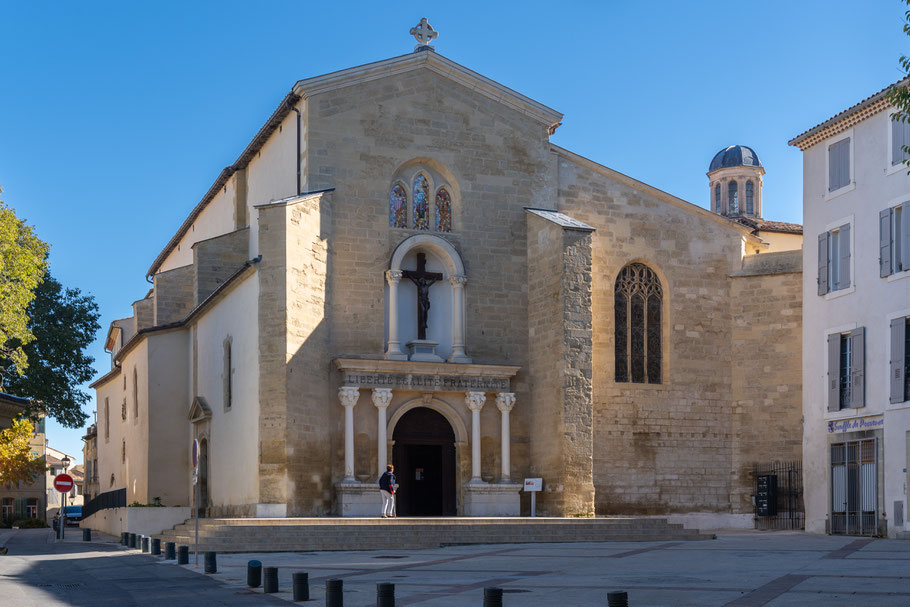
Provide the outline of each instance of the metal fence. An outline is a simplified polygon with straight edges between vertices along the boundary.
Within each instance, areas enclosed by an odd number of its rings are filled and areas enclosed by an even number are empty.
[[[800,461],[755,464],[753,471],[756,485],[755,504],[755,529],[771,530],[804,529],[805,517],[803,496],[802,465]]]
[[[101,510],[126,506],[126,488],[116,490],[102,493],[97,496],[83,505],[83,518],[86,518]]]

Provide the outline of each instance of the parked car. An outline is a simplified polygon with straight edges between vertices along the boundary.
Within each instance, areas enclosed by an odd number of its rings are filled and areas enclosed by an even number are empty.
[[[83,517],[82,505],[73,505],[65,507],[65,511],[67,519],[67,525],[73,525],[77,526]]]

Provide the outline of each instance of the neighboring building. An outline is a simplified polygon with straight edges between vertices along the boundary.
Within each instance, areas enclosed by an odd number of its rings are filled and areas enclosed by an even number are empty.
[[[46,480],[47,495],[46,499],[47,507],[46,517],[49,521],[58,513],[63,501],[62,494],[54,488],[54,480],[56,476],[65,472],[73,477],[74,485],[66,498],[66,505],[79,505],[83,504],[82,489],[82,472],[76,464],[77,458],[47,445],[46,450],[47,469]],[[64,458],[68,458],[69,462],[64,462]]]
[[[910,357],[910,183],[902,147],[910,143],[910,124],[893,121],[885,89],[789,141],[803,151],[804,181],[804,227],[810,244],[803,251],[804,281],[803,369],[804,447],[807,531],[856,535],[897,534],[905,529],[910,462],[910,388],[908,384]]]
[[[801,254],[777,251],[751,227],[703,209],[550,143],[563,115],[421,46],[410,54],[297,82],[234,164],[224,170],[148,269],[154,289],[133,304],[133,316],[112,322],[105,345],[112,356],[111,371],[96,381],[99,492],[125,488],[128,501],[191,504],[190,444],[199,439],[201,506],[219,516],[374,515],[377,511],[375,477],[393,461],[400,476],[402,514],[515,515],[530,509],[519,482],[527,476],[545,479],[537,511],[553,515],[704,513],[704,526],[752,526],[755,465],[801,458],[800,393]]]
[[[7,520],[13,520],[43,517],[46,509],[45,500],[45,475],[40,474],[33,483],[8,483],[0,485],[0,518]],[[10,427],[11,421],[21,415],[28,403],[27,399],[22,398],[0,392],[0,429]],[[45,457],[45,422],[42,417],[35,425],[35,431],[30,442],[33,456]]]
[[[746,146],[732,145],[719,151],[711,161],[707,175],[709,179],[709,207],[715,212],[731,219],[751,229],[762,242],[761,246],[752,247],[748,254],[802,249],[802,225],[762,219],[763,198],[762,193],[764,169],[755,151]]]
[[[82,491],[85,500],[91,500],[99,494],[98,460],[97,459],[97,424],[93,424],[88,427],[84,437],[83,458],[85,471]]]

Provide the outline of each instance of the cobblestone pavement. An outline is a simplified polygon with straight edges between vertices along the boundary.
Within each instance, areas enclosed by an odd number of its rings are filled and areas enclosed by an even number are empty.
[[[243,554],[218,554],[218,574],[206,575],[192,565],[180,566],[118,546],[112,537],[86,545],[75,539],[78,529],[61,545],[45,529],[0,533],[0,543],[9,546],[9,555],[0,557],[0,606],[113,605],[203,606],[212,605],[287,605],[291,598],[291,573],[301,570],[309,573],[312,604],[325,605],[325,579],[338,578],[344,580],[344,605],[358,607],[375,605],[376,582],[394,582],[398,606],[481,606],[484,586],[504,588],[504,605],[601,606],[610,590],[627,590],[631,607],[686,606],[780,607],[813,605],[863,607],[910,606],[910,542],[810,535],[794,532],[726,532],[713,541],[455,546],[428,550],[409,550],[403,546],[383,551]],[[279,569],[279,594],[267,596],[246,588],[246,563],[253,558]]]
[[[125,607],[137,606],[182,607],[284,605],[288,604],[270,596],[257,595],[244,588],[222,584],[177,566],[161,563],[159,559],[120,547],[114,538],[95,535],[93,543],[82,543],[80,529],[68,529],[66,541],[57,542],[49,529],[0,530],[0,546],[8,547],[8,554],[0,556],[0,607],[56,607],[60,606]]]

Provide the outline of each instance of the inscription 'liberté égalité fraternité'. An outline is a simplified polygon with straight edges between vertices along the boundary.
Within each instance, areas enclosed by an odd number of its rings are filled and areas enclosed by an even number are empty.
[[[348,386],[363,387],[379,387],[393,389],[402,389],[440,391],[474,390],[479,391],[508,391],[510,386],[509,378],[503,378],[472,376],[459,376],[426,374],[382,373],[366,373],[344,372],[344,384]]]

